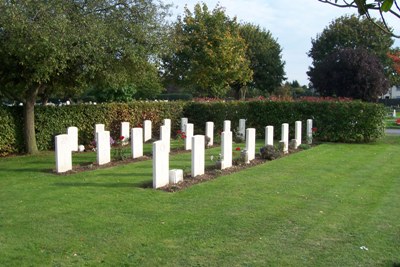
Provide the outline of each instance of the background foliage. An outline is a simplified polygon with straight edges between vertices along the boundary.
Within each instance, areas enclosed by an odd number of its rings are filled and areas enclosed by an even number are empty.
[[[172,119],[172,128],[173,134],[180,128],[180,117],[188,117],[190,123],[195,123],[195,134],[204,134],[205,122],[211,121],[215,122],[215,136],[222,130],[223,120],[231,120],[233,132],[237,129],[239,119],[243,118],[247,119],[246,127],[255,127],[258,138],[263,138],[266,125],[273,125],[275,130],[275,140],[280,138],[281,123],[290,123],[291,136],[293,136],[294,123],[297,119],[303,121],[303,130],[307,119],[314,119],[314,126],[318,128],[316,135],[320,141],[347,142],[367,142],[380,137],[384,132],[384,125],[385,109],[383,105],[359,102],[346,102],[332,101],[312,102],[308,101],[292,102],[279,102],[261,101],[241,102],[237,101],[204,103],[194,102],[139,102],[115,103],[96,105],[80,105],[56,107],[37,107],[36,118],[36,127],[38,146],[41,150],[54,149],[54,135],[65,133],[68,126],[75,126],[79,128],[79,144],[89,145],[94,140],[94,124],[99,123],[105,123],[106,130],[110,130],[112,138],[118,138],[120,134],[120,123],[124,121],[130,122],[131,127],[141,126],[145,119],[153,121],[153,137],[158,139],[160,126],[163,119],[168,118]],[[0,155],[4,156],[9,154],[22,152],[24,148],[22,130],[21,107],[0,107]]]

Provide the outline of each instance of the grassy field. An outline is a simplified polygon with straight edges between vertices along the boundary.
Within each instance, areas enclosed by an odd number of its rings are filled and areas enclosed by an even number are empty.
[[[151,181],[151,161],[142,162],[70,175],[56,175],[51,172],[55,165],[53,153],[48,152],[35,156],[20,156],[0,159],[0,266],[230,266],[400,266],[400,172],[397,165],[400,160],[400,136],[388,136],[374,144],[325,144],[280,159],[197,185],[180,192],[171,193],[145,188]],[[171,156],[171,168],[190,168],[190,153]],[[82,163],[94,160],[94,153],[76,154],[75,163]],[[207,151],[207,158],[220,152],[218,147]]]

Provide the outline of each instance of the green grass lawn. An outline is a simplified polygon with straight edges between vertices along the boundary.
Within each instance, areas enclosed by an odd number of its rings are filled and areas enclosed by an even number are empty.
[[[400,136],[388,136],[374,144],[324,144],[289,156],[191,187],[173,194],[144,187],[151,183],[152,171],[151,160],[71,175],[56,175],[50,172],[55,166],[53,152],[42,153],[38,156],[20,156],[0,159],[0,266],[245,266],[398,266],[400,262],[400,172],[397,165],[400,160]],[[190,168],[190,153],[171,156],[170,168]],[[74,163],[82,163],[94,160],[94,153],[76,154]],[[207,151],[207,157],[219,153],[219,147]],[[145,150],[150,151],[150,146],[146,145]]]

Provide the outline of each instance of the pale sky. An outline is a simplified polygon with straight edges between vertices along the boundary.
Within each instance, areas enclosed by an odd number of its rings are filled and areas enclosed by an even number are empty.
[[[218,4],[225,8],[226,14],[232,18],[236,16],[239,22],[246,22],[254,24],[266,29],[272,33],[273,38],[277,40],[282,49],[282,57],[285,62],[285,70],[288,81],[296,80],[302,85],[308,85],[309,81],[306,72],[311,64],[311,60],[306,53],[311,49],[311,39],[316,37],[334,19],[346,14],[352,14],[357,11],[354,9],[348,9],[334,7],[330,5],[321,3],[316,0],[218,0],[203,0],[211,11]],[[201,2],[196,0],[169,0],[173,2],[174,7],[172,8],[173,18],[183,14],[185,4],[192,11],[195,4]],[[397,40],[395,45],[400,46],[399,40]]]

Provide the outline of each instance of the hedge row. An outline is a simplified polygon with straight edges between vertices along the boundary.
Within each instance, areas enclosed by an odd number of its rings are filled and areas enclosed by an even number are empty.
[[[232,124],[232,130],[235,131],[238,127],[239,119],[247,119],[246,124],[246,128],[256,128],[257,138],[263,138],[265,131],[265,126],[270,125],[274,125],[274,134],[276,140],[281,136],[281,123],[289,123],[290,136],[294,137],[294,127],[295,121],[299,120],[303,122],[303,129],[305,129],[307,119],[313,119],[313,126],[318,130],[314,133],[318,139],[322,141],[339,142],[370,142],[384,135],[384,120],[386,112],[383,105],[361,102],[357,101],[351,102],[275,102],[256,101],[250,102],[192,103],[186,106],[184,115],[198,128],[205,129],[205,121],[210,120],[214,121],[217,131],[222,131],[223,123],[224,119],[230,119]]]
[[[290,124],[291,136],[293,136],[293,128],[295,120],[302,120],[304,129],[306,120],[310,118],[314,120],[314,125],[317,129],[316,134],[320,141],[345,142],[366,142],[374,140],[382,136],[384,132],[384,122],[385,110],[383,105],[358,102],[269,102],[264,101],[244,102],[225,102],[202,103],[194,102],[135,102],[124,104],[117,103],[96,105],[77,105],[57,107],[36,107],[35,112],[37,143],[40,150],[54,149],[54,136],[66,132],[67,127],[74,126],[79,127],[79,143],[86,145],[91,143],[94,138],[94,124],[99,123],[104,123],[107,130],[110,130],[112,138],[118,138],[120,133],[120,123],[127,120],[132,127],[139,126],[147,119],[153,121],[153,136],[159,136],[159,128],[164,118],[171,118],[173,134],[180,128],[180,117],[187,117],[195,126],[195,134],[204,134],[205,121],[213,121],[216,127],[215,132],[222,132],[223,120],[232,120],[232,131],[237,130],[239,118],[247,118],[246,127],[255,127],[258,138],[263,138],[265,125],[274,125],[276,140],[280,136],[281,124],[285,122]],[[0,107],[0,156],[23,152],[22,113],[22,107]]]

